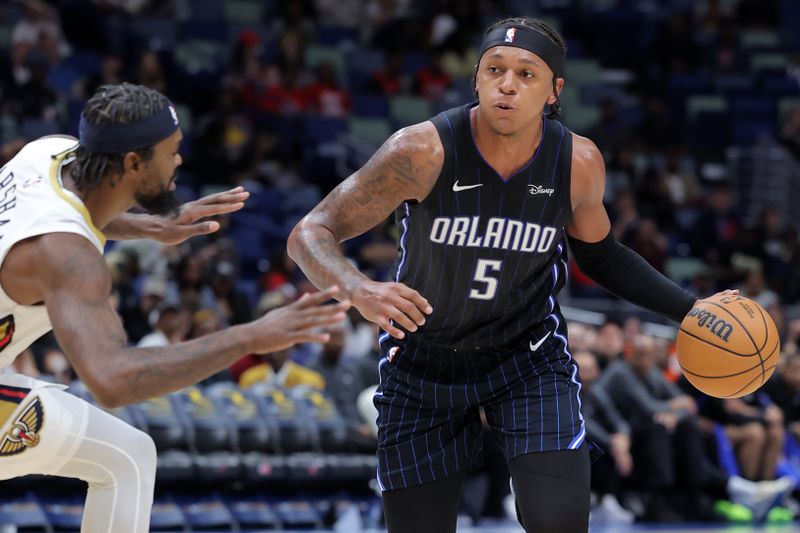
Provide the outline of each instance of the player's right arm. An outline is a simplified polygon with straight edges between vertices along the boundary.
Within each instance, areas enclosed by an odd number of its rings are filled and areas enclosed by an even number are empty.
[[[404,332],[389,321],[409,331],[414,331],[425,322],[424,315],[432,312],[430,305],[418,292],[400,283],[380,283],[372,281],[349,263],[340,249],[340,243],[367,231],[386,219],[403,201],[421,201],[430,193],[443,166],[444,150],[433,123],[427,121],[400,130],[391,136],[366,164],[338,186],[296,226],[289,237],[288,250],[290,256],[317,287],[323,288],[335,285],[342,289],[339,297],[349,299],[365,318],[377,324],[394,337],[403,338]]]
[[[28,249],[23,251],[36,259],[28,262],[34,282],[29,288],[29,294],[40,296],[46,306],[57,340],[80,377],[101,404],[111,407],[137,402],[184,388],[226,368],[240,357],[250,353],[265,353],[284,349],[300,342],[326,342],[329,336],[319,332],[319,328],[342,321],[349,304],[319,305],[336,295],[337,289],[306,296],[297,302],[276,310],[253,322],[232,327],[191,341],[159,348],[129,348],[123,325],[109,301],[112,284],[111,276],[104,259],[86,238],[72,234],[54,233],[27,242]]]

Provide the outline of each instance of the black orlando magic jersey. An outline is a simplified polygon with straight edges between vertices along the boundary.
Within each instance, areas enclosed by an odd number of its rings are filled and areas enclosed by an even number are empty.
[[[570,131],[557,121],[544,119],[542,139],[526,166],[504,181],[483,158],[475,144],[470,125],[470,111],[475,103],[445,111],[431,119],[437,130],[445,151],[443,168],[430,194],[421,203],[406,202],[396,210],[396,219],[401,231],[396,279],[421,293],[432,304],[433,312],[418,331],[410,335],[409,340],[456,350],[486,351],[513,347],[527,340],[532,329],[558,310],[554,297],[564,283],[567,276],[565,226],[572,217],[570,190],[572,139]]]

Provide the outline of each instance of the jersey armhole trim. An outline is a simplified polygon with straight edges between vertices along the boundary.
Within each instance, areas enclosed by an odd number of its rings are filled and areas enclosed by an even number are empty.
[[[59,197],[70,205],[82,215],[91,230],[104,248],[106,242],[106,237],[94,224],[86,206],[79,200],[73,197],[65,191],[58,179],[58,170],[64,159],[71,153],[75,151],[72,147],[54,156],[50,168],[49,176],[51,185]]]

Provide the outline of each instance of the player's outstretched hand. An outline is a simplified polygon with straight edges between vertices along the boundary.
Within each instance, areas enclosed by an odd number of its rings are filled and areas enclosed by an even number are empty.
[[[432,308],[426,299],[416,291],[401,283],[366,281],[359,286],[352,294],[353,305],[357,308],[364,318],[376,324],[395,338],[402,339],[406,334],[400,328],[413,333],[421,326],[425,324],[425,315],[432,313]]]
[[[338,287],[333,287],[323,291],[312,294],[305,294],[298,300],[290,304],[272,311],[255,321],[248,324],[248,333],[254,335],[252,352],[263,354],[282,350],[290,347],[298,343],[315,342],[323,343],[329,341],[329,334],[321,332],[321,328],[344,321],[346,312],[350,306],[350,302],[343,302],[334,304],[322,305],[338,293]]]
[[[237,187],[232,189],[209,195],[181,205],[179,215],[175,218],[161,217],[161,227],[154,237],[158,241],[167,244],[177,244],[195,236],[213,233],[219,230],[220,226],[218,222],[205,220],[209,217],[238,211],[244,206],[244,202],[249,196],[249,192],[245,191],[243,187]]]

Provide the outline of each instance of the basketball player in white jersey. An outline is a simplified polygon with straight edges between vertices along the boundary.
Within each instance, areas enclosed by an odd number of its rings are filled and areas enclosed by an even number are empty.
[[[194,234],[216,231],[218,224],[201,220],[204,216],[237,210],[248,194],[238,189],[192,202],[181,212],[173,194],[176,168],[182,163],[178,150],[182,136],[173,106],[162,94],[141,86],[126,84],[101,87],[88,102],[81,116],[80,139],[64,136],[46,137],[29,143],[0,170],[0,369],[9,366],[23,349],[52,329],[73,367],[101,405],[114,407],[173,392],[220,371],[245,354],[278,351],[299,342],[326,342],[319,328],[342,321],[349,304],[321,305],[336,293],[335,289],[308,296],[252,322],[181,344],[157,348],[129,349],[122,324],[109,302],[111,276],[102,255],[106,238],[154,237],[166,242],[178,242]],[[156,450],[150,437],[111,415],[65,392],[63,387],[17,374],[0,373],[0,481],[33,473],[82,479],[89,485],[82,525],[83,533],[139,533],[148,532],[156,468]],[[158,217],[125,214],[136,203]]]

